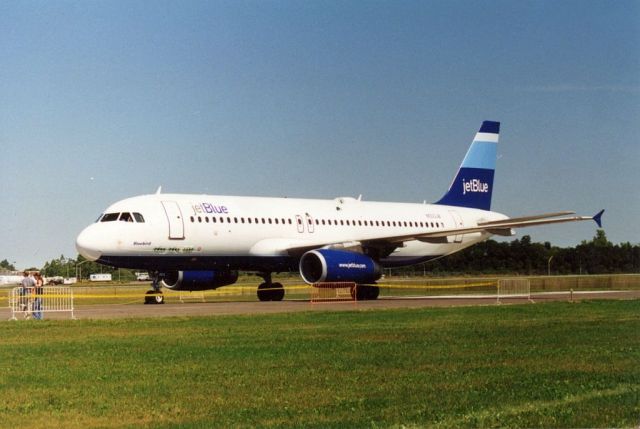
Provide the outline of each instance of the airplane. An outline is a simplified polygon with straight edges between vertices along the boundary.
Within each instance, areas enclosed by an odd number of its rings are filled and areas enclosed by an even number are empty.
[[[254,273],[265,280],[256,288],[259,301],[281,301],[284,297],[283,285],[272,281],[272,273],[298,271],[305,283],[351,282],[359,286],[355,288],[356,300],[376,299],[380,293],[376,283],[381,277],[383,268],[413,265],[452,254],[494,236],[512,236],[517,228],[576,221],[593,220],[601,227],[602,210],[593,216],[577,216],[572,210],[519,217],[510,217],[490,210],[500,126],[500,122],[484,121],[472,142],[448,190],[441,199],[432,204],[369,202],[361,198],[343,197],[330,200],[184,194],[165,194],[161,192],[124,199],[109,206],[99,218],[80,233],[76,241],[76,249],[86,259],[115,267],[148,270],[153,280],[152,287],[145,297],[145,303],[164,303],[162,288],[191,291],[216,289],[237,282],[239,270]]]

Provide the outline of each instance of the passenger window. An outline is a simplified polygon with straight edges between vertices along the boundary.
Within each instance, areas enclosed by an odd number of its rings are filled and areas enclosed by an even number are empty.
[[[275,218],[275,224],[279,224],[279,222],[278,218]]]
[[[241,217],[241,223],[244,224],[245,222],[245,218],[243,217]]]
[[[202,221],[202,219],[199,215],[198,218],[197,217],[199,223],[203,222]]]
[[[205,222],[208,223],[209,223],[209,218],[207,215],[205,218]]]
[[[194,221],[194,218],[195,217],[191,216],[190,219],[190,220],[193,224]]]
[[[252,218],[247,218],[248,223],[251,224],[252,222]]]
[[[220,223],[224,223],[224,219],[222,216],[220,219]]]
[[[216,223],[217,222],[217,218],[213,217],[212,218],[212,223]]]

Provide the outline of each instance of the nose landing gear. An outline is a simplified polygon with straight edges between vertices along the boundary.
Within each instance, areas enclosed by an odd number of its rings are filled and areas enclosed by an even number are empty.
[[[144,300],[144,304],[164,304],[164,297],[161,289],[160,282],[160,274],[156,272],[151,273],[152,283],[152,289],[146,292]]]

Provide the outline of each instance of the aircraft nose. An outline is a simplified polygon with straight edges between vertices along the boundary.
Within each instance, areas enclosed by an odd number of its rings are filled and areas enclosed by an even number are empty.
[[[76,240],[76,248],[79,254],[85,258],[92,261],[99,259],[102,253],[100,249],[100,239],[92,225],[84,229],[79,235]]]

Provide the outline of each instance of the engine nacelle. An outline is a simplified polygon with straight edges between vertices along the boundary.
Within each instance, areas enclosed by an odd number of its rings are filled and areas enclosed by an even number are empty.
[[[360,283],[364,284],[369,283],[373,283],[381,277],[382,271],[379,264],[366,255],[349,251],[328,249],[318,249],[307,252],[302,256],[299,266],[301,276],[306,283],[311,284],[321,282],[334,282],[339,281]]]
[[[238,279],[238,271],[174,271],[166,273],[161,282],[162,286],[172,290],[196,291],[211,290],[223,286],[235,283]]]

